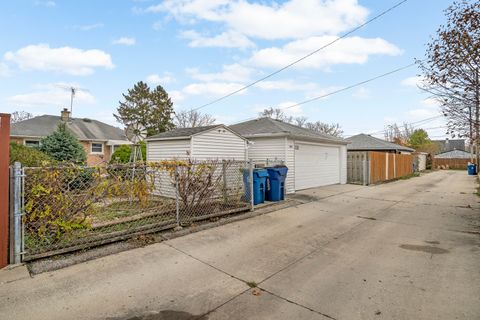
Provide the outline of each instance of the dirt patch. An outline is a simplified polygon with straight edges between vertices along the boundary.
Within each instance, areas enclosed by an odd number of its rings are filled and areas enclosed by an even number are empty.
[[[439,244],[441,243],[438,241],[425,241],[425,243],[438,245]]]
[[[433,254],[442,254],[449,253],[449,250],[448,250],[441,248],[432,246],[412,245],[407,244],[404,244],[400,245],[400,248],[408,250],[417,251]]]
[[[320,200],[321,198],[314,196],[305,194],[301,194],[297,193],[298,194],[290,195],[290,198],[292,198],[299,201],[304,202],[311,202]]]
[[[365,219],[370,220],[378,220],[376,218],[372,217],[361,216],[357,216],[357,218]]]

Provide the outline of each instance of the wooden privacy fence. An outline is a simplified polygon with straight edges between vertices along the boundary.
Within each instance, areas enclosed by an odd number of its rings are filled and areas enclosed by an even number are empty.
[[[448,158],[450,159],[442,158],[443,159],[434,158],[433,161],[432,165],[434,169],[448,169],[446,168],[453,169],[466,169],[469,162],[471,162],[470,159],[458,158]],[[473,163],[476,163],[476,159],[473,159]]]
[[[349,152],[347,159],[347,179],[348,183],[361,184],[365,185],[378,183],[402,177],[407,175],[413,173],[413,155],[389,153],[387,152],[380,152],[366,151],[364,152]]]

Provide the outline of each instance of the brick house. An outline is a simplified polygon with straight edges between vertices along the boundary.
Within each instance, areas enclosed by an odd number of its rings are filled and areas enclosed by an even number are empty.
[[[39,145],[41,139],[54,132],[61,121],[65,122],[68,128],[78,139],[84,148],[87,155],[87,165],[96,165],[110,160],[111,156],[115,149],[121,145],[127,144],[131,144],[127,139],[123,130],[99,121],[85,118],[76,118],[70,117],[70,111],[63,109],[60,116],[46,115],[39,116],[12,124],[11,126],[10,141],[34,147]]]

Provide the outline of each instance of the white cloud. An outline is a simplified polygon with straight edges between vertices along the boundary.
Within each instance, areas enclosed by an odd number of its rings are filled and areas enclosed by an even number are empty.
[[[364,87],[359,87],[358,89],[353,92],[352,96],[355,98],[363,100],[364,99],[369,99],[371,96],[371,91]]]
[[[101,28],[105,25],[102,23],[94,23],[96,24],[80,25],[76,25],[72,28],[77,29],[83,31],[90,31],[99,28]]]
[[[411,76],[413,77],[409,77],[401,81],[401,85],[406,86],[413,87],[417,88],[422,85],[423,81],[423,78],[419,76]]]
[[[221,96],[229,93],[236,90],[240,89],[244,85],[237,83],[211,82],[208,82],[206,83],[194,83],[187,86],[183,88],[182,93],[190,95],[196,95],[217,96]],[[246,93],[246,90],[239,93],[239,94]]]
[[[167,0],[158,5],[148,7],[143,11],[156,13],[160,12],[169,14],[182,23],[193,23],[202,20],[224,24],[230,30],[234,30],[250,37],[265,39],[297,39],[321,34],[336,34],[350,29],[364,22],[368,14],[368,10],[358,4],[357,0],[318,1],[312,0],[290,0],[281,4],[274,2],[253,3],[243,0],[234,1],[222,0]]]
[[[415,119],[422,119],[440,115],[440,110],[439,108],[440,104],[433,98],[428,98],[421,101],[420,102],[420,107],[413,109],[408,111],[408,115],[409,115]]]
[[[37,6],[51,7],[55,7],[56,5],[55,1],[50,0],[46,1],[42,1],[39,0],[34,2],[34,4]]]
[[[421,104],[424,106],[428,108],[432,108],[437,109],[442,105],[434,98],[428,98],[423,100],[422,99]]]
[[[302,83],[297,81],[289,80],[268,81],[263,81],[256,84],[255,86],[261,89],[266,90],[271,90],[294,91],[318,91],[321,87],[317,84],[312,82]]]
[[[152,29],[156,31],[162,30],[164,28],[164,24],[163,21],[159,20],[157,21],[155,21],[152,25]]]
[[[132,46],[136,44],[136,39],[132,37],[121,37],[112,41],[112,44],[119,45],[121,45]]]
[[[370,55],[398,55],[403,52],[394,45],[380,38],[374,38],[348,37],[340,40],[333,45],[315,54],[295,65],[298,68],[309,68],[326,69],[331,66],[337,64],[362,64],[367,62]],[[264,67],[279,68],[298,59],[336,39],[336,36],[322,36],[320,37],[312,37],[305,39],[290,42],[281,48],[273,47],[260,50],[254,53],[250,60],[253,65]]]
[[[250,77],[254,71],[253,69],[243,66],[237,63],[233,63],[235,64],[224,65],[221,72],[213,73],[202,73],[196,68],[191,68],[186,70],[190,77],[197,80],[208,82],[220,81],[233,82],[246,82],[250,81]]]
[[[175,105],[179,103],[185,99],[185,98],[184,94],[180,91],[176,90],[173,90],[168,93],[168,94],[174,104]]]
[[[217,35],[212,37],[206,37],[193,30],[189,30],[181,32],[181,37],[190,40],[189,45],[191,47],[216,47],[237,48],[244,49],[256,46],[252,41],[251,41],[244,35],[236,31],[230,30]]]
[[[10,76],[11,72],[9,66],[6,64],[2,62],[0,62],[0,77],[6,77]]]
[[[303,114],[302,106],[300,105],[294,105],[298,102],[291,101],[288,101],[280,103],[277,106],[281,109],[282,109],[284,113],[288,116],[292,116],[296,117],[304,115]]]
[[[22,48],[14,52],[9,51],[4,56],[4,60],[16,63],[22,70],[53,71],[81,76],[93,74],[96,68],[101,68],[110,69],[114,68],[110,55],[103,51],[97,49],[85,50],[69,47],[50,48],[48,44],[40,44],[36,45],[30,45]]]
[[[20,106],[33,106],[44,105],[65,107],[70,105],[70,93],[67,87],[79,87],[78,84],[70,83],[52,83],[48,84],[43,84],[34,86],[35,91],[27,93],[12,96],[7,99],[10,103]],[[74,105],[78,103],[83,104],[95,104],[95,97],[88,91],[80,90],[76,92],[74,100]]]
[[[146,82],[152,85],[163,85],[174,82],[175,80],[172,75],[171,73],[164,73],[163,77],[158,74],[152,74],[146,77]]]
[[[420,119],[427,118],[439,115],[439,112],[431,109],[423,108],[419,108],[417,109],[413,109],[409,111],[408,110],[408,115],[409,115],[415,119]]]

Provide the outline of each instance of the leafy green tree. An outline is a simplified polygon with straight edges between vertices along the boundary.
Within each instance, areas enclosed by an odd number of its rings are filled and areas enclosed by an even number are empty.
[[[37,167],[54,162],[54,160],[49,156],[36,148],[28,147],[11,141],[10,146],[10,164],[12,165],[16,162],[21,162],[22,166],[31,167]]]
[[[172,117],[174,112],[173,109],[173,104],[166,91],[159,85],[152,91],[146,83],[140,81],[131,89],[129,89],[127,94],[123,94],[124,101],[120,101],[117,110],[118,114],[114,114],[116,120],[125,125],[133,123],[139,123],[146,127],[148,136],[154,135],[172,129],[174,126]]]
[[[423,129],[417,129],[413,131],[414,132],[410,135],[408,143],[411,147],[415,149],[421,146],[431,142],[428,136],[428,133]]]
[[[86,154],[84,149],[78,140],[67,128],[65,123],[59,123],[58,127],[53,133],[41,140],[39,149],[54,159],[58,161],[81,163],[85,163],[86,159]]]
[[[120,145],[122,146],[118,147],[112,155],[111,160],[112,163],[128,163],[129,161],[132,150],[132,146],[130,145]],[[146,143],[141,141],[140,146],[141,144],[141,149],[143,160],[147,159],[146,158]]]
[[[408,142],[408,146],[412,147],[413,148],[417,151],[424,152],[426,152],[430,154],[435,154],[438,150],[439,146],[436,143],[432,142],[428,135],[428,133],[423,129],[416,129],[410,134]]]

